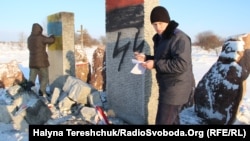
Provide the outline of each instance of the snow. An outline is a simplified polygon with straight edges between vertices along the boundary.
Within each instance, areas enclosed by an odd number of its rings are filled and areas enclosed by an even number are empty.
[[[20,67],[22,70],[26,78],[28,78],[29,71],[28,64],[29,53],[27,49],[16,46],[13,46],[13,44],[0,43],[0,63],[6,63],[11,61],[12,60],[16,60],[20,63]],[[203,76],[216,61],[218,57],[215,51],[211,51],[209,52],[201,49],[201,48],[193,46],[192,49],[193,49],[192,54],[193,65],[193,69],[195,77],[196,85]],[[10,124],[8,124],[0,123],[0,141],[27,141],[28,139],[28,133],[24,132],[21,132],[17,130]],[[237,116],[237,120],[235,124],[245,125],[249,125],[250,123],[250,78],[248,78],[247,81],[247,93],[243,99],[242,103],[240,106],[240,111],[238,115]],[[189,124],[197,125],[202,121],[195,115],[193,107],[192,107],[185,110],[181,113],[181,123],[184,124],[187,120]],[[89,60],[92,61],[91,57],[93,53],[94,49],[95,48],[86,48],[86,53],[88,57]]]

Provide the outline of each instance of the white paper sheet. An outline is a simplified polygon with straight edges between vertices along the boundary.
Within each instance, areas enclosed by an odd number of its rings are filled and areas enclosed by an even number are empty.
[[[141,64],[141,63],[145,63],[144,62],[136,60],[137,59],[132,59],[132,63],[136,65],[132,68],[131,73],[136,74],[144,74],[146,69],[147,68],[144,68]]]

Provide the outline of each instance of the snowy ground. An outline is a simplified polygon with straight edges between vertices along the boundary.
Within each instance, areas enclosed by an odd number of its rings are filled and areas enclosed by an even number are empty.
[[[218,58],[215,52],[215,51],[208,52],[196,47],[193,47],[192,57],[193,61],[193,69],[195,76],[196,83],[200,82],[199,81],[217,59]],[[0,63],[6,63],[14,59],[19,61],[20,63],[20,67],[22,70],[26,78],[28,78],[28,60],[29,54],[27,49],[20,50],[20,47],[13,47],[12,45],[8,44],[1,44],[0,42]],[[15,130],[11,124],[6,124],[0,123],[0,141],[28,141],[28,133]],[[240,107],[240,112],[238,116],[237,115],[237,120],[236,124],[250,125],[250,79],[248,79],[247,82],[247,93],[245,97],[244,96],[242,104]],[[195,113],[194,113],[192,108],[188,108],[190,109],[184,110],[181,114],[181,123],[185,124],[187,120],[189,124],[197,124],[200,122],[199,118],[195,116]],[[86,51],[89,60],[93,60],[91,58],[94,48],[87,48]]]

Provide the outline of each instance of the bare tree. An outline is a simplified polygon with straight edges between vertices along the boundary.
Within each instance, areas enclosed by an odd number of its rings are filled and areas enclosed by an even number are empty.
[[[105,36],[101,36],[100,39],[101,44],[106,45],[107,40]]]
[[[214,49],[218,47],[222,46],[223,42],[221,38],[213,33],[214,32],[208,31],[204,31],[206,32],[202,32],[200,33],[196,36],[197,42],[196,44],[200,46],[200,47],[205,49],[206,50]]]
[[[79,34],[75,33],[75,36],[74,41],[76,45],[80,45],[81,43],[81,36]]]
[[[89,34],[87,30],[85,28],[84,30],[82,38],[83,36],[83,45],[86,46],[91,46],[92,44],[91,45],[92,38]]]
[[[48,35],[47,30],[48,30],[47,27],[48,23],[46,19],[42,22],[43,33],[44,35]]]
[[[77,33],[75,33],[75,44],[81,44],[82,42],[83,46],[85,46],[90,47],[94,45],[98,45],[101,43],[96,39],[91,37],[91,36],[86,29],[82,29],[84,30],[80,33],[83,35],[81,35]]]
[[[27,39],[24,33],[25,32],[21,32],[19,35],[19,40],[18,45],[20,48],[20,50],[23,50],[25,46],[25,44]]]

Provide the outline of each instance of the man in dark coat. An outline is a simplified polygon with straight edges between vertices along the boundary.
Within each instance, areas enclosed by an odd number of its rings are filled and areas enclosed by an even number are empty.
[[[33,82],[35,84],[36,77],[38,76],[38,79],[40,84],[39,95],[42,96],[46,96],[46,85],[47,87],[49,80],[48,75],[48,68],[50,64],[49,65],[48,55],[46,51],[46,48],[48,44],[51,44],[55,42],[55,39],[53,35],[49,36],[51,37],[46,37],[46,36],[42,34],[43,30],[43,28],[38,23],[34,23],[32,27],[31,35],[28,38],[28,42],[27,40],[29,52],[29,69],[30,67],[29,81]]]
[[[192,68],[191,45],[191,39],[184,32],[179,29],[177,29],[178,23],[170,19],[168,12],[165,8],[161,6],[156,6],[152,11],[150,17],[151,22],[154,28],[157,33],[153,36],[154,46],[154,56],[148,55],[144,55],[143,53],[135,52],[135,58],[140,61],[145,61],[141,65],[148,69],[156,69],[156,78],[158,83],[159,89],[159,100],[158,109],[156,117],[156,124],[180,124],[179,114],[184,105],[186,105],[189,101],[191,95],[192,98],[193,91],[195,87],[195,82]]]

